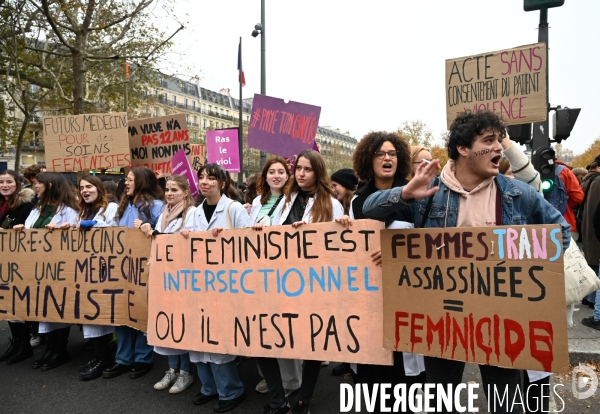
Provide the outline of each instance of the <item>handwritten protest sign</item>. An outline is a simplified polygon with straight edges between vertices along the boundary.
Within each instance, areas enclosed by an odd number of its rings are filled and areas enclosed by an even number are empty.
[[[148,339],[150,344],[186,350],[207,351],[226,354],[354,362],[392,365],[392,352],[383,350],[381,268],[372,264],[370,253],[379,249],[378,235],[383,223],[367,220],[357,220],[349,230],[336,223],[311,224],[295,229],[290,226],[266,227],[260,233],[251,229],[225,230],[216,238],[209,232],[191,233],[188,240],[179,235],[163,235],[153,240],[149,289],[149,310]]]
[[[238,173],[240,172],[238,129],[233,127],[232,129],[210,130],[206,131],[206,147],[208,155],[208,163],[216,163],[220,165],[229,172]]]
[[[507,125],[545,121],[547,116],[547,97],[546,72],[547,60],[545,43],[539,43],[510,49],[454,59],[446,60],[446,95],[447,123],[448,129],[459,112],[489,110],[500,116]]]
[[[197,175],[195,171],[191,167],[188,159],[185,154],[185,150],[181,149],[174,155],[171,161],[172,167],[172,175],[180,175],[187,179],[190,186],[190,191],[194,199],[198,194],[198,184]]]
[[[10,230],[0,231],[0,319],[112,325],[125,325],[145,331],[147,322],[147,303],[148,259],[150,251],[150,241],[138,230],[114,227],[107,227],[81,231],[77,229],[50,232],[46,230],[26,230],[20,233]]]
[[[190,163],[191,167],[194,171],[198,171],[202,165],[204,165],[206,157],[206,148],[205,144],[190,144],[190,152],[188,155],[188,159]]]
[[[550,372],[564,372],[569,365],[565,308],[565,285],[563,273],[562,238],[560,227],[556,225],[497,227],[435,228],[403,230],[386,230],[381,233],[384,289],[384,346],[389,349],[414,352],[437,357],[519,369],[531,369]]]
[[[296,155],[300,154],[303,150],[312,149],[315,140],[321,109],[317,106],[291,101],[287,103],[282,99],[256,94],[254,96],[247,141],[247,146],[288,158],[292,158]]]
[[[59,172],[79,171],[83,170],[117,168],[129,166],[131,162],[127,137],[127,113],[105,113],[103,114],[90,114],[43,117],[42,121],[43,125],[46,166],[48,171]]]
[[[171,159],[175,153],[181,149],[185,149],[186,155],[190,153],[189,133],[184,113],[160,117],[129,121],[129,144],[131,151],[131,159],[132,167],[140,166],[144,166],[156,171],[160,171],[164,173],[171,173]]]

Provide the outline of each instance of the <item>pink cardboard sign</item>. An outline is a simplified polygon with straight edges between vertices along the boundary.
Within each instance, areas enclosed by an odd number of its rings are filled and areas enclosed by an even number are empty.
[[[226,170],[233,173],[239,173],[240,170],[238,139],[238,128],[233,129],[210,130],[206,131],[206,142],[208,163],[215,163],[221,166]]]
[[[173,175],[179,175],[185,177],[189,183],[191,193],[194,198],[199,194],[198,188],[198,184],[196,171],[191,168],[189,161],[185,153],[185,149],[182,148],[172,157],[171,162],[171,170]]]

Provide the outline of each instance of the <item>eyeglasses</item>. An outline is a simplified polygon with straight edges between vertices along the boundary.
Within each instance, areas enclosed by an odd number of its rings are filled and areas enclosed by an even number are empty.
[[[397,151],[393,150],[391,151],[379,151],[375,153],[375,157],[380,160],[384,159],[386,155],[390,157],[389,158],[393,159],[397,157]]]

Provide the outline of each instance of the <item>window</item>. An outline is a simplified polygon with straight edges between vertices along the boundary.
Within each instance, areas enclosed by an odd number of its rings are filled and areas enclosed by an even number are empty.
[[[185,103],[185,107],[188,108],[188,100],[186,97],[184,103]]]
[[[172,100],[173,105],[176,105],[177,103],[177,96],[175,95],[173,95]]]
[[[213,114],[212,113],[212,105],[209,105],[208,108],[209,113]]]
[[[206,104],[202,103],[201,107],[202,107],[201,113],[206,113]]]
[[[189,114],[185,114],[186,122],[187,123],[189,123]]]
[[[144,105],[144,113],[149,113],[149,109],[148,105]]]
[[[220,110],[221,115],[224,115],[224,111],[222,107]]]
[[[159,115],[159,109],[158,107],[154,107],[154,117],[158,117]]]
[[[193,109],[195,110],[196,108],[196,101],[193,101],[192,104]]]
[[[207,127],[207,120],[205,119],[203,119],[203,128],[206,129]]]
[[[168,110],[165,108],[163,112],[164,112],[164,116],[167,116],[168,114]]]
[[[193,123],[196,124],[197,122],[197,116],[193,116]]]

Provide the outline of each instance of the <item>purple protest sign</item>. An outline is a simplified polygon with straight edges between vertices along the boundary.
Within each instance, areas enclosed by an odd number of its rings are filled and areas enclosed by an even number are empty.
[[[283,99],[256,94],[253,99],[252,110],[248,132],[247,146],[288,158],[292,158],[307,149],[313,149],[313,144],[315,140],[321,108],[317,106],[292,101],[285,103]]]
[[[236,173],[240,172],[239,150],[238,143],[238,128],[232,129],[212,130],[206,131],[206,143],[208,163],[217,163],[229,172]]]
[[[190,186],[191,195],[195,198],[198,194],[198,184],[196,171],[191,168],[189,161],[185,153],[185,149],[182,148],[172,157],[171,162],[171,171],[172,175],[178,175],[182,176],[187,179]]]

